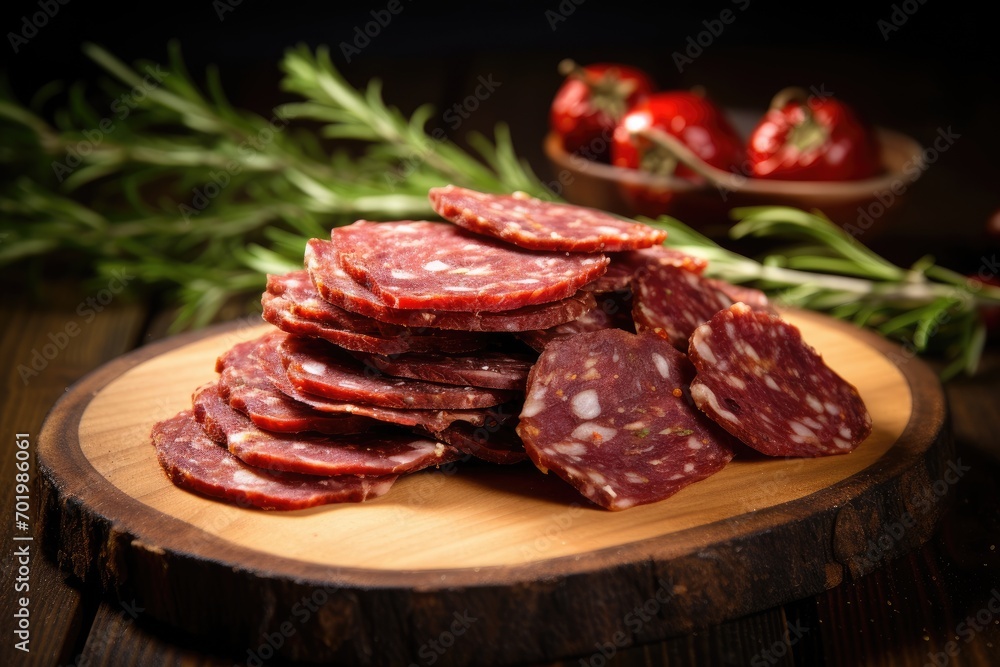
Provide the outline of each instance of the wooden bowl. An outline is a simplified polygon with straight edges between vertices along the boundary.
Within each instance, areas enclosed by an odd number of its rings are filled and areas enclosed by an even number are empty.
[[[544,149],[557,175],[550,186],[571,203],[607,210],[630,217],[641,215],[653,217],[664,214],[673,216],[709,235],[722,235],[731,224],[728,213],[732,208],[756,205],[786,205],[806,209],[818,209],[855,236],[872,236],[886,229],[904,196],[925,168],[920,144],[910,137],[888,129],[876,128],[885,173],[873,178],[854,181],[788,181],[757,179],[709,168],[718,182],[705,181],[700,183],[594,162],[566,152],[559,137],[551,132],[544,141]],[[738,127],[747,125],[734,115],[734,124]]]

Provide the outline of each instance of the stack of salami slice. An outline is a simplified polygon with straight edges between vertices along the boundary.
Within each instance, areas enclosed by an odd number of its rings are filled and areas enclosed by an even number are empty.
[[[722,468],[733,456],[734,437],[768,454],[811,456],[850,451],[867,436],[871,422],[855,389],[831,372],[791,326],[776,317],[762,292],[703,278],[706,262],[662,246],[665,232],[594,210],[539,201],[521,194],[493,196],[447,185],[429,193],[434,208],[446,221],[357,222],[307,244],[304,270],[269,278],[262,300],[264,318],[277,328],[258,339],[236,345],[217,360],[218,380],[195,390],[191,409],[156,425],[151,436],[161,464],[172,481],[193,491],[264,509],[293,509],[334,502],[358,502],[387,493],[398,476],[472,457],[494,464],[515,464],[530,458],[542,471],[552,470],[600,506],[615,510],[661,500]]]

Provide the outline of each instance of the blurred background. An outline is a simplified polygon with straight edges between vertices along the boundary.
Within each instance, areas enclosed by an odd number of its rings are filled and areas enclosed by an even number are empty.
[[[4,67],[13,94],[25,104],[46,82],[84,80],[94,92],[102,72],[80,52],[83,42],[98,43],[129,64],[140,58],[164,63],[170,38],[179,41],[190,73],[199,80],[210,63],[220,66],[223,87],[234,105],[268,116],[275,105],[293,98],[280,90],[278,63],[288,46],[329,44],[335,65],[351,84],[361,86],[374,76],[384,80],[384,98],[408,113],[426,101],[437,107],[427,128],[440,128],[460,143],[469,131],[489,132],[501,120],[510,124],[515,148],[546,181],[553,177],[541,148],[551,99],[562,80],[555,67],[566,56],[583,63],[612,60],[644,67],[663,89],[703,86],[720,105],[763,112],[773,94],[787,85],[823,88],[851,104],[872,123],[900,130],[926,146],[947,128],[960,136],[907,193],[906,205],[887,237],[869,241],[890,258],[908,264],[932,247],[938,260],[959,270],[975,271],[980,246],[997,243],[984,234],[988,221],[1000,205],[1000,134],[996,130],[998,92],[996,27],[968,5],[928,1],[811,4],[808,12],[749,0],[661,4],[572,0],[456,2],[398,1],[402,11],[357,53],[344,54],[345,44],[355,45],[356,30],[389,4],[388,0],[342,3],[267,3],[250,0],[202,0],[198,2],[106,4],[15,0],[3,7]],[[480,75],[501,84],[454,132],[444,113],[474,91]],[[685,49],[727,8],[736,19],[699,51]],[[26,17],[37,16],[46,4],[59,9],[29,39]],[[675,53],[698,54],[679,70]]]

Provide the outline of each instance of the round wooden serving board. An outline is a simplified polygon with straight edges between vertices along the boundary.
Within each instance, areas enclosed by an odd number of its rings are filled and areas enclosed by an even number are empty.
[[[245,509],[173,487],[158,466],[148,435],[154,423],[190,406],[191,390],[214,377],[214,359],[237,342],[261,335],[268,326],[224,326],[148,346],[104,366],[71,389],[51,411],[39,443],[45,544],[65,568],[144,608],[144,614],[232,648],[240,656],[278,654],[287,658],[369,664],[443,664],[498,664],[590,654],[601,644],[651,641],[814,594],[870,570],[928,539],[940,506],[920,499],[945,472],[952,445],[944,433],[945,409],[941,387],[929,368],[877,337],[817,314],[785,312],[835,371],[857,386],[874,419],[873,434],[853,454],[819,459],[739,458],[718,474],[662,502],[614,513],[591,506],[554,475],[543,475],[529,464],[514,466],[465,465],[451,471],[429,471],[401,479],[387,496],[370,502],[279,513]],[[909,527],[887,539],[886,528],[909,514]]]

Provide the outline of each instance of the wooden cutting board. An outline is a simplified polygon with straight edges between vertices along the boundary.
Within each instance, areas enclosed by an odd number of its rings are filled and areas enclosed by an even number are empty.
[[[228,325],[150,345],[105,366],[78,383],[54,407],[39,439],[45,544],[63,566],[85,580],[97,581],[152,617],[235,650],[242,660],[274,654],[294,659],[372,664],[487,664],[585,656],[604,647],[655,640],[810,595],[867,572],[928,539],[941,507],[922,499],[945,474],[952,446],[944,431],[945,409],[941,386],[927,366],[874,335],[810,312],[785,313],[835,370],[857,386],[874,419],[873,435],[852,454],[820,459],[738,458],[720,473],[660,503],[614,513],[591,506],[554,475],[543,475],[529,464],[505,467],[474,464],[402,478],[387,496],[367,503],[271,513],[240,508],[173,487],[159,468],[148,437],[152,424],[190,406],[192,389],[213,378],[214,359],[237,342],[261,335],[269,326]]]

